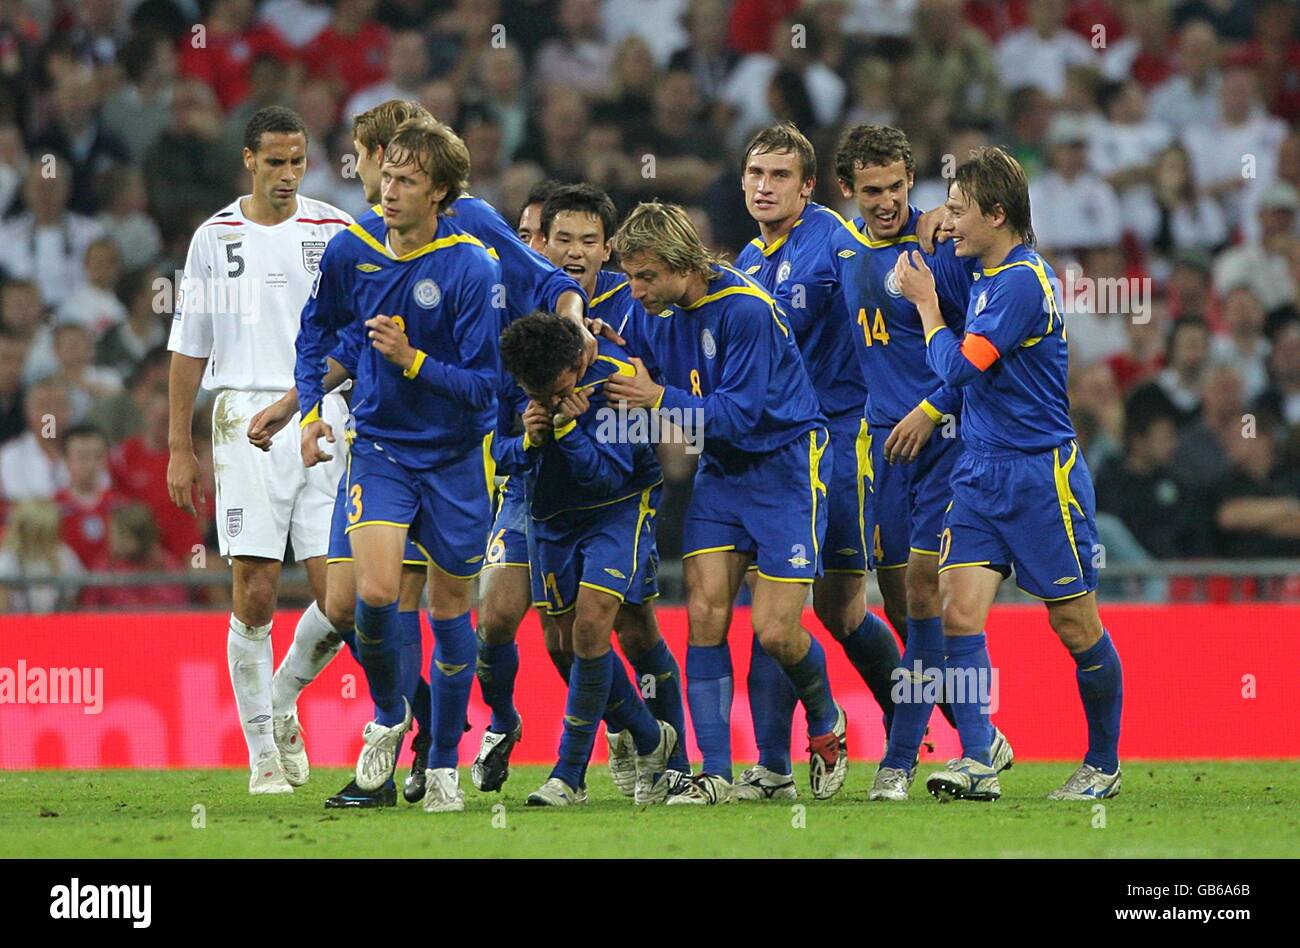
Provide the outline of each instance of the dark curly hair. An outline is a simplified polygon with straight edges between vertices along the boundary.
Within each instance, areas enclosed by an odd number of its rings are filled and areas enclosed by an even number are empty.
[[[546,198],[541,211],[541,232],[549,238],[551,226],[556,216],[563,212],[573,212],[589,214],[599,219],[602,225],[605,241],[612,239],[617,223],[617,210],[607,193],[589,184],[573,184],[560,186]]]
[[[308,133],[304,120],[296,111],[283,106],[275,105],[259,109],[247,122],[244,132],[244,147],[255,153],[259,150],[263,133],[283,133],[287,134],[300,133],[307,139]]]
[[[851,188],[854,182],[856,167],[886,166],[902,160],[909,175],[915,171],[915,163],[906,134],[894,127],[877,125],[860,125],[847,130],[840,140],[834,156],[834,165],[837,178]]]
[[[560,374],[574,366],[582,355],[584,342],[581,331],[574,320],[551,312],[538,311],[513,322],[500,336],[500,354],[505,367],[526,391],[540,391],[551,385]]]

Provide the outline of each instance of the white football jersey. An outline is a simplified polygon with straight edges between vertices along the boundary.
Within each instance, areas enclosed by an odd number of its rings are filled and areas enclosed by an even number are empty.
[[[242,197],[211,217],[196,232],[189,247],[183,280],[178,290],[168,349],[192,357],[209,359],[202,384],[208,390],[286,391],[294,387],[295,345],[302,309],[309,298],[327,242],[353,222],[351,216],[327,203],[299,196],[296,214],[276,226],[262,226],[249,221],[241,211]]]

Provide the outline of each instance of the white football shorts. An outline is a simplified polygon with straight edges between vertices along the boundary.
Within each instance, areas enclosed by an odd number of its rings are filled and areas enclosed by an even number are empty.
[[[297,561],[327,554],[334,503],[339,480],[346,468],[347,443],[344,428],[349,411],[340,394],[327,394],[322,406],[324,420],[330,424],[336,441],[321,443],[333,459],[305,469],[301,461],[298,413],[273,437],[270,451],[264,452],[248,442],[247,431],[252,416],[284,395],[276,391],[247,391],[226,389],[219,392],[214,405],[212,431],[216,489],[216,517],[222,557],[248,556],[284,560],[287,540],[291,539]]]

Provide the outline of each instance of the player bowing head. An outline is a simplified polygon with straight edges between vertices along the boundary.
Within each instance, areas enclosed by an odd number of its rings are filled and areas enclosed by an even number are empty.
[[[683,208],[678,205],[647,201],[634,209],[615,235],[612,246],[619,253],[622,269],[627,273],[633,298],[642,304],[648,313],[657,314],[677,304],[688,304],[704,295],[708,283],[718,279],[719,273],[715,267],[720,261],[703,244]]]
[[[366,200],[373,206],[381,201],[381,172],[387,143],[399,127],[412,118],[433,119],[433,115],[418,102],[393,99],[353,117],[353,142],[356,153],[356,172],[362,183]]]
[[[508,326],[501,338],[501,356],[505,368],[519,383],[528,397],[549,412],[553,412],[564,399],[572,394],[577,383],[596,354],[595,338],[584,339],[576,323],[564,317],[539,311]]]
[[[612,247],[611,243],[617,219],[617,212],[612,201],[605,192],[586,184],[560,186],[547,200],[541,209],[540,226],[544,239],[543,252],[554,265],[562,269],[580,283],[590,299],[595,299],[597,275],[610,258]]]
[[[470,157],[464,142],[448,127],[433,119],[410,119],[401,125],[387,146],[381,170],[381,197],[383,218],[387,227],[407,241],[423,236],[417,247],[431,236],[430,219],[445,213],[466,188],[470,169]]]
[[[915,164],[908,139],[901,130],[888,126],[865,125],[852,128],[842,140],[835,154],[836,173],[843,197],[854,199],[871,238],[879,240],[897,237],[909,221],[908,196],[914,182]]]
[[[266,201],[274,211],[287,215],[297,202],[298,190],[306,170],[307,131],[303,119],[293,110],[279,106],[271,106],[258,111],[246,126],[242,153],[244,166],[253,175],[253,194]]]
[[[752,218],[764,229],[779,229],[782,224],[798,217],[803,211],[814,189],[816,178],[815,152],[809,140],[791,123],[782,123],[764,129],[755,135],[748,144],[742,164],[742,185],[748,210]]]
[[[1022,166],[1000,148],[987,147],[973,150],[970,161],[958,168],[945,205],[946,214],[941,228],[950,235],[957,256],[979,258],[985,268],[997,266],[1017,242],[1033,248],[1036,240],[1032,228],[1027,180]]]

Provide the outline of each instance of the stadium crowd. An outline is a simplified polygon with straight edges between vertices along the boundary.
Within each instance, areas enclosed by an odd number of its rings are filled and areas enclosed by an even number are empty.
[[[747,136],[776,120],[793,120],[817,145],[822,168],[814,198],[852,216],[829,161],[842,130],[861,123],[895,124],[909,135],[918,161],[913,203],[938,207],[953,171],[972,146],[1005,143],[1029,173],[1038,246],[1058,271],[1070,337],[1072,414],[1096,482],[1103,537],[1133,558],[1300,557],[1300,9],[1288,0],[780,0],[90,0],[0,1],[0,575],[35,577],[93,571],[173,571],[215,559],[208,404],[196,412],[194,442],[210,481],[199,523],[173,506],[167,492],[167,338],[174,284],[197,224],[248,188],[239,148],[247,117],[269,103],[299,110],[310,129],[309,170],[301,192],[359,215],[366,208],[355,175],[350,116],[393,97],[416,99],[462,134],[473,156],[472,189],[513,222],[538,181],[588,181],[610,192],[622,212],[651,197],[685,204],[708,244],[731,257],[757,232],[743,204],[737,162]],[[66,607],[183,604],[196,595],[177,585],[109,588],[0,587],[0,611],[43,611]],[[661,555],[675,558],[693,459],[666,454],[668,488],[660,521]]]

